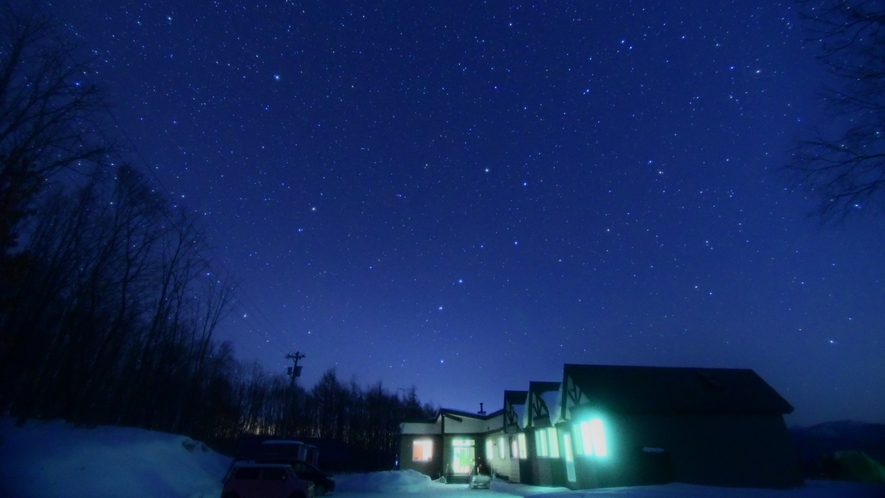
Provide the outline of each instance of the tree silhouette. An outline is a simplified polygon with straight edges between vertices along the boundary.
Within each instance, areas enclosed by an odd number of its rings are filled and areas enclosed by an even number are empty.
[[[863,212],[878,212],[885,208],[885,3],[860,0],[800,0],[800,13],[812,40],[820,49],[819,58],[834,77],[834,84],[823,92],[829,121],[808,134],[798,145],[786,168],[797,185],[810,190],[818,199],[818,214],[825,220],[842,220],[851,215]]]
[[[101,158],[109,151],[108,142],[102,138],[94,121],[106,107],[102,91],[86,79],[90,69],[88,64],[73,59],[71,45],[63,41],[55,25],[35,8],[22,9],[5,0],[0,3],[0,278],[14,278],[27,258],[20,254],[13,256],[23,220],[29,215],[32,201],[44,187],[48,178],[59,171]]]

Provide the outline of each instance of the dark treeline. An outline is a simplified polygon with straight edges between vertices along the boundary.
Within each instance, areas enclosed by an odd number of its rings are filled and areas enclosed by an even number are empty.
[[[395,463],[398,449],[398,426],[405,419],[431,418],[436,410],[432,405],[419,403],[413,388],[401,395],[384,389],[380,383],[365,388],[358,385],[354,379],[346,383],[339,380],[334,369],[326,371],[314,387],[308,391],[281,374],[271,375],[255,363],[239,377],[235,387],[236,420],[230,419],[229,432],[218,435],[229,441],[236,433],[267,434],[293,437],[335,439],[347,444],[353,464],[348,470],[390,470]]]
[[[339,381],[332,369],[310,390],[234,358],[233,346],[213,339],[219,323],[235,306],[235,282],[214,266],[195,216],[173,202],[126,162],[100,122],[106,111],[102,90],[88,81],[91,67],[76,60],[74,51],[53,24],[38,11],[19,8],[14,1],[0,0],[0,413],[23,420],[61,418],[82,425],[117,424],[185,434],[205,441],[228,442],[243,433],[340,439],[349,445],[353,456],[366,469],[391,468],[395,459],[397,426],[405,418],[429,416],[432,409],[419,403],[413,391],[402,397],[377,385],[366,387]]]

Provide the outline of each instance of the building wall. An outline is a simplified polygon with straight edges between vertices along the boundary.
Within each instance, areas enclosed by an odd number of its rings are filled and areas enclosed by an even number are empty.
[[[541,486],[574,487],[575,483],[569,483],[567,478],[566,465],[566,450],[563,443],[564,432],[563,427],[556,427],[555,437],[557,438],[557,444],[559,453],[558,457],[538,455],[537,442],[537,438],[533,437],[532,452],[529,456],[532,461],[532,476],[533,484]]]
[[[509,482],[517,483],[521,483],[520,462],[519,458],[511,458],[507,464],[508,470],[507,475],[509,479]]]
[[[514,457],[512,454],[512,441],[518,438],[518,433],[509,433],[502,431],[497,431],[486,435],[487,440],[491,441],[494,454],[494,458],[488,460],[493,473],[498,477],[516,483],[523,482],[521,479],[521,468],[527,464],[528,460],[521,460],[518,456]],[[503,458],[499,455],[503,446]]]
[[[442,428],[441,423],[438,418],[436,421],[430,422],[405,422],[401,424],[401,428],[400,430],[401,434],[413,434],[417,435],[426,434],[442,434]]]
[[[497,419],[484,420],[461,416],[445,416],[445,429],[446,433],[470,434],[469,433],[481,434],[494,429],[492,425]]]
[[[497,431],[486,435],[486,440],[492,442],[492,456],[486,459],[494,475],[508,480],[512,482],[519,482],[519,476],[518,459],[514,460],[511,455],[510,439],[512,435],[508,434],[503,431]],[[503,458],[501,454],[503,448]]]
[[[545,457],[540,457],[536,456],[532,457],[533,474],[533,485],[546,486],[569,487],[566,474],[565,457],[563,453],[559,458]]]
[[[606,457],[575,455],[575,461],[579,488],[586,488],[650,484],[670,480],[701,485],[782,488],[804,485],[792,443],[781,415],[618,415],[603,416],[608,453]],[[643,448],[662,450],[654,453],[646,452]],[[573,438],[578,437],[578,431],[573,430]]]

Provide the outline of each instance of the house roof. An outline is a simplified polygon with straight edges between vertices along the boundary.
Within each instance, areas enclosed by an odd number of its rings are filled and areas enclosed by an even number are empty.
[[[501,414],[504,409],[501,409],[491,412],[481,414],[476,412],[470,412],[454,409],[440,408],[436,417],[444,415],[459,417],[472,418],[480,420],[487,420]]]
[[[495,411],[482,414],[475,412],[470,412],[461,410],[446,408],[439,408],[437,412],[431,418],[407,419],[402,422],[411,424],[418,423],[433,423],[438,422],[441,416],[446,416],[458,418],[470,418],[480,420],[488,420],[497,416],[500,416],[504,409],[499,409]]]
[[[596,407],[617,411],[690,413],[792,413],[793,407],[751,369],[652,367],[566,364],[564,368],[564,383],[571,381],[583,396],[584,402]]]

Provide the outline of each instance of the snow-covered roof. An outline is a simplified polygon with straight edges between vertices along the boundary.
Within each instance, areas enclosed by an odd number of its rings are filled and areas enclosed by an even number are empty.
[[[525,428],[527,424],[527,412],[525,404],[512,404],[513,409],[516,414],[518,423],[520,428]]]
[[[547,406],[550,410],[550,419],[552,425],[555,425],[563,421],[563,414],[561,409],[563,400],[563,396],[564,392],[563,385],[560,385],[560,389],[556,391],[556,398],[554,406]]]
[[[547,406],[549,413],[550,423],[553,424],[558,419],[559,413],[559,409],[558,405],[559,395],[560,390],[556,390],[548,391],[541,393],[541,398]]]

